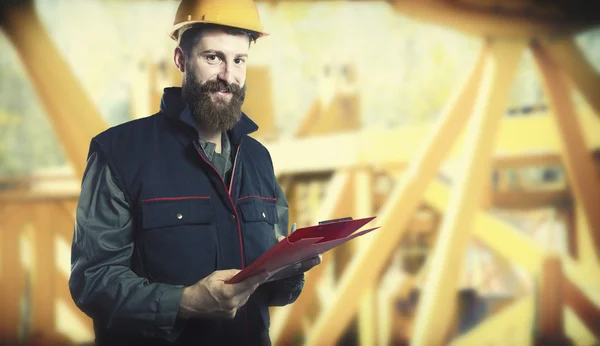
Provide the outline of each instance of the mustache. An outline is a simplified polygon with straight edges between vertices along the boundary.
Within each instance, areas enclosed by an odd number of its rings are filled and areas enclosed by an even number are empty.
[[[231,83],[231,84],[221,80],[210,80],[202,84],[199,91],[204,93],[213,92],[227,92],[237,94],[241,92],[243,88],[237,84]]]

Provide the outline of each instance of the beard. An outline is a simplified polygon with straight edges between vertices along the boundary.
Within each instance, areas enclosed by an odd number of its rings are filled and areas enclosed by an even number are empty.
[[[187,78],[185,83],[182,87],[182,97],[188,104],[192,115],[197,125],[211,131],[217,131],[222,132],[231,130],[234,126],[241,118],[242,113],[241,108],[245,98],[246,86],[241,87],[236,84],[230,84],[221,80],[210,80],[200,84],[195,76],[191,78]],[[228,101],[216,95],[213,100],[212,92],[231,92],[231,97]]]

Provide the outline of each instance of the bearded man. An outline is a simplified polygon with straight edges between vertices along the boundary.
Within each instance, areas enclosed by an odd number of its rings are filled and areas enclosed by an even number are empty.
[[[251,0],[199,0],[181,2],[172,36],[179,41],[174,53],[174,63],[182,74],[182,88],[165,88],[159,113],[111,128],[92,138],[78,206],[72,248],[72,270],[69,282],[70,291],[77,306],[93,319],[96,345],[270,345],[268,306],[281,306],[294,302],[302,291],[305,271],[320,263],[320,258],[308,260],[294,274],[283,279],[268,281],[269,273],[263,273],[236,284],[226,284],[228,280],[288,234],[288,204],[274,173],[273,164],[266,148],[248,135],[259,127],[241,111],[246,89],[246,69],[250,46],[262,33],[246,25],[205,20],[215,10],[224,21],[229,10],[249,21],[242,8],[254,5]]]

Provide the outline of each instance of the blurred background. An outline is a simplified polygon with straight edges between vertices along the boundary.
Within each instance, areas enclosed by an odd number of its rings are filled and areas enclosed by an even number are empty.
[[[321,265],[307,273],[305,291],[294,305],[272,309],[271,335],[274,345],[595,345],[600,341],[600,48],[599,11],[586,1],[485,0],[293,1],[258,1],[261,18],[268,35],[251,47],[247,73],[248,95],[243,109],[261,128],[254,136],[267,146],[290,204],[291,220],[302,227],[330,218],[378,216],[373,223],[383,228],[326,254]],[[163,87],[181,84],[172,59],[175,43],[167,35],[179,1],[39,0],[2,2],[0,46],[0,345],[20,343],[33,345],[92,344],[92,323],[74,306],[67,285],[74,214],[90,138],[106,128],[157,112]]]

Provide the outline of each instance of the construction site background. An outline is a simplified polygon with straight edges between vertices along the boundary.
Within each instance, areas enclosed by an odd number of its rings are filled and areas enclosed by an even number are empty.
[[[265,30],[271,34],[252,45],[248,62],[248,95],[243,109],[261,128],[255,135],[272,153],[276,172],[290,203],[291,220],[300,227],[333,217],[377,215],[377,232],[325,255],[322,265],[307,274],[306,290],[294,305],[272,309],[271,335],[274,345],[438,345],[598,344],[600,331],[600,79],[600,22],[587,18],[577,31],[554,20],[563,14],[558,4],[521,0],[502,5],[465,0],[452,2],[388,1],[271,1],[257,2]],[[172,57],[176,43],[167,36],[178,1],[40,0],[30,3],[9,1],[2,7],[0,41],[0,344],[87,344],[93,341],[92,322],[74,306],[67,288],[74,213],[90,137],[110,126],[157,113],[163,88],[181,84]],[[512,13],[526,14],[511,27]]]

